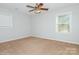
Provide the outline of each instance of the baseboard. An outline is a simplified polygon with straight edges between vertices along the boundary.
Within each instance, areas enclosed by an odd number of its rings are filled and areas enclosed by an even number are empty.
[[[22,36],[14,38],[13,38],[9,40],[8,39],[3,41],[0,41],[0,43],[6,42],[19,39],[24,38],[34,37],[46,39],[59,41],[68,43],[77,44],[79,45],[79,43],[78,42],[74,42],[62,40],[54,39],[56,38],[51,38],[44,36],[32,35],[25,35],[27,36]]]
[[[46,39],[59,41],[68,43],[75,44],[79,45],[79,43],[78,42],[74,42],[62,40],[54,39],[56,38],[51,38],[44,36],[32,35],[32,37],[34,37]]]
[[[31,37],[31,35],[26,35],[24,36],[20,36],[15,38],[3,40],[4,41],[0,41],[0,43],[6,42],[14,40],[18,40],[19,39]]]

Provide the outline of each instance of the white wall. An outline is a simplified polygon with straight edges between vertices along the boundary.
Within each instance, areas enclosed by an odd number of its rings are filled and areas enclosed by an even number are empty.
[[[32,31],[32,35],[34,36],[48,38],[55,39],[61,41],[65,41],[72,42],[76,43],[74,42],[79,43],[79,6],[75,6],[73,7],[66,7],[56,10],[52,10],[54,11],[43,14],[36,15],[35,17],[33,16],[31,16],[35,18],[32,18],[32,28],[33,26]],[[72,16],[71,25],[72,28],[70,33],[56,33],[56,27],[55,29],[56,23],[55,15],[59,13],[63,13],[64,12],[72,12]]]
[[[0,14],[5,14],[3,15],[7,14],[8,15],[12,15],[12,22],[13,20],[12,24],[13,22],[13,27],[6,28],[2,27],[0,27],[0,42],[2,41],[6,41],[9,40],[7,41],[12,40],[18,38],[24,37],[25,35],[25,37],[30,35],[30,20],[28,15],[23,15],[25,14],[20,13],[17,11],[13,11],[5,9],[0,9]]]

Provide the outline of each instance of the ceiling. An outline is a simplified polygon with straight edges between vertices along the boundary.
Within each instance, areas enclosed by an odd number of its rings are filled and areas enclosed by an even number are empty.
[[[26,5],[33,5],[34,6],[36,4],[32,3],[0,3],[0,8],[5,8],[10,10],[14,10],[27,14],[32,14],[27,11],[31,9],[32,8],[27,8]],[[78,3],[46,3],[43,5],[47,8],[49,8],[49,12],[51,10],[53,10],[65,7],[74,6],[75,5],[79,5]]]

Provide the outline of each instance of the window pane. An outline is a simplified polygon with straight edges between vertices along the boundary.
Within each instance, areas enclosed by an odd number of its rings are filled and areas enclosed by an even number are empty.
[[[69,24],[58,24],[58,32],[69,32]]]
[[[69,24],[69,16],[65,15],[61,16],[59,16],[58,19],[58,23],[61,24]]]

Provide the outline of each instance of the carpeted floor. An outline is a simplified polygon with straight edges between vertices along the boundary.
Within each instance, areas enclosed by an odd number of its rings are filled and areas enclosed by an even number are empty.
[[[45,39],[33,37],[28,37],[30,38],[25,38],[16,40],[3,43],[0,43],[0,55],[78,55],[79,53],[79,45],[71,44],[63,42],[60,42],[58,41]]]

